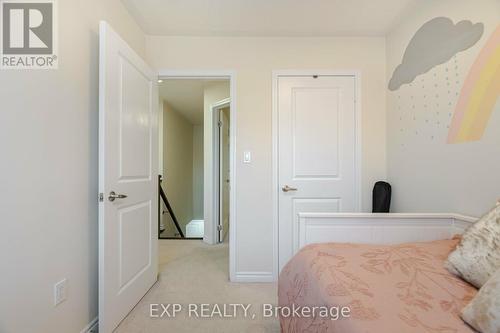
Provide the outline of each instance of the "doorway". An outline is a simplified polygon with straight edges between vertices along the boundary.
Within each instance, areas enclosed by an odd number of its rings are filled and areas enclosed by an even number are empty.
[[[193,144],[202,140],[201,149],[193,148],[193,174],[192,183],[193,193],[193,213],[190,218],[177,218],[184,237],[179,232],[172,220],[172,215],[164,205],[160,203],[164,210],[161,215],[162,219],[159,224],[160,229],[171,231],[170,233],[160,232],[160,238],[177,239],[202,238],[205,243],[215,244],[234,239],[233,235],[234,197],[234,187],[231,182],[235,175],[234,170],[234,89],[233,73],[225,73],[193,75],[189,73],[162,71],[158,77],[162,107],[164,111],[160,116],[160,122],[164,124],[159,133],[163,146],[160,150],[160,157],[163,180],[162,186],[169,200],[169,191],[173,192],[172,199],[177,194],[170,186],[167,179],[173,177],[183,179],[171,173],[172,156],[169,157],[169,138],[172,134],[167,132],[169,127],[166,123],[169,117],[165,112],[165,105],[171,106],[172,100],[186,98],[191,104],[198,100],[197,107],[202,113],[197,125],[199,129],[193,133]],[[197,88],[188,92],[179,88],[188,86]],[[176,204],[172,202],[171,207],[176,217]],[[175,138],[170,138],[170,143],[180,144]],[[229,244],[230,257],[233,246]],[[201,188],[201,192],[195,190]],[[187,194],[188,199],[192,196]],[[165,92],[170,89],[170,93]]]
[[[204,213],[204,162],[205,124],[204,95],[208,86],[220,86],[221,91],[226,90],[225,94],[229,95],[228,82],[221,80],[189,79],[174,79],[167,78],[158,80],[160,102],[159,123],[159,155],[161,180],[159,190],[160,195],[159,206],[159,239],[203,239],[205,222]]]
[[[286,263],[299,249],[299,240],[305,231],[300,229],[298,217],[301,212],[355,212],[360,210],[360,129],[359,105],[357,101],[359,94],[359,76],[355,73],[344,73],[285,72],[274,74],[274,86],[275,178],[276,189],[275,196],[275,210],[278,232],[277,240],[278,264],[276,275]]]

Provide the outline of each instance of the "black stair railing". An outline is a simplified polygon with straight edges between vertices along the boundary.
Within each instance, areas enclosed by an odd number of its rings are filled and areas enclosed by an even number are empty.
[[[185,236],[180,226],[171,206],[163,189],[161,185],[162,181],[162,177],[160,174],[159,179],[159,202],[160,204],[160,199],[162,200],[175,226],[181,237],[181,238],[185,238]],[[159,203],[159,230],[160,228],[161,210],[161,206]]]

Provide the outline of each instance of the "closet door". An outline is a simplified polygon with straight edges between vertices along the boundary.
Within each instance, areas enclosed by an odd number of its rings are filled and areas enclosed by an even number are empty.
[[[302,212],[355,212],[358,207],[357,195],[356,134],[355,76],[284,76],[278,78],[278,117],[279,209],[279,271],[298,249],[300,236],[307,230],[300,230],[298,223],[298,214]]]

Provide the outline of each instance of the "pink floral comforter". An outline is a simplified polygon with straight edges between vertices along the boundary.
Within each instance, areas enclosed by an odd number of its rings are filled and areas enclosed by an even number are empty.
[[[347,306],[351,309],[350,317],[336,320],[328,318],[280,317],[281,328],[282,332],[289,332],[392,333],[431,332],[435,333],[474,332],[459,318],[459,312],[472,298],[476,292],[475,288],[447,272],[443,266],[443,262],[458,243],[458,239],[453,239],[423,243],[412,243],[389,246],[333,243],[308,245],[296,254],[283,269],[279,278],[279,305],[291,307],[293,303],[300,306]]]

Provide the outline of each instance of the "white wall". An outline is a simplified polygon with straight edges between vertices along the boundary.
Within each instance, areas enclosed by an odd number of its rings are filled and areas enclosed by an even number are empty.
[[[230,97],[230,92],[229,81],[223,79],[222,81],[207,83],[204,90],[204,199],[204,234],[204,241],[213,245],[216,241],[213,218],[214,214],[215,204],[213,192],[216,186],[214,174],[214,153],[213,149],[214,135],[214,128],[212,108],[214,104]]]
[[[167,102],[163,102],[164,122],[164,141],[163,145],[164,149],[164,172],[163,170],[164,179],[162,184],[164,190],[181,228],[185,233],[185,227],[193,218],[193,146],[193,126],[191,122],[177,111],[172,109]],[[169,218],[165,218],[165,224],[172,223]]]
[[[388,177],[393,186],[393,207],[395,212],[450,212],[476,216],[481,215],[494,205],[500,194],[500,131],[500,103],[497,103],[482,141],[456,144],[446,144],[448,131],[459,95],[468,71],[482,47],[500,21],[500,0],[469,1],[465,0],[443,0],[441,1],[425,1],[408,16],[387,36],[387,77],[390,78],[396,66],[400,64],[405,48],[417,30],[430,19],[441,16],[449,17],[455,24],[461,20],[469,20],[474,23],[483,22],[485,30],[482,38],[471,48],[458,54],[449,61],[416,78],[412,85],[403,85],[400,89],[393,92],[387,90],[388,110]]]
[[[363,211],[371,210],[371,189],[375,180],[386,178],[386,130],[385,103],[386,99],[385,38],[228,38],[190,37],[164,37],[146,36],[148,62],[158,69],[221,69],[234,70],[236,74],[236,108],[237,118],[236,159],[237,187],[236,200],[237,246],[236,251],[237,273],[254,272],[262,275],[271,274],[274,264],[273,259],[273,220],[272,191],[276,190],[272,183],[272,71],[280,69],[359,69],[362,74],[362,96],[363,168],[362,172],[363,198]],[[252,151],[252,164],[242,164],[242,153],[246,150]]]
[[[203,187],[204,177],[203,173],[204,167],[204,152],[203,125],[194,125],[193,128],[193,219],[204,219],[203,204],[204,192]]]
[[[118,0],[89,0],[85,1],[65,0],[56,2],[59,10],[59,70],[46,70],[0,71],[0,149],[2,156],[0,167],[0,219],[2,227],[0,234],[0,261],[1,265],[0,292],[0,333],[79,332],[97,316],[97,232],[98,228],[97,205],[98,183],[98,24],[101,19],[107,20],[139,54],[144,55],[144,35]],[[57,307],[53,307],[53,285],[64,278],[68,279],[68,299]]]

